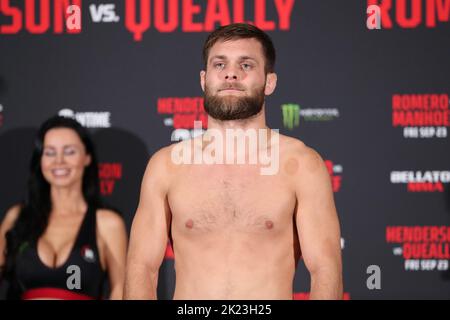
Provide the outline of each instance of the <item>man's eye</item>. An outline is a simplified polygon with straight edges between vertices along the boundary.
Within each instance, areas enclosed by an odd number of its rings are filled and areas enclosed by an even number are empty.
[[[220,69],[224,67],[224,63],[215,63],[214,66],[215,68],[219,68]]]
[[[248,70],[252,69],[253,66],[250,64],[244,63],[243,65],[242,63],[242,67],[244,70]]]

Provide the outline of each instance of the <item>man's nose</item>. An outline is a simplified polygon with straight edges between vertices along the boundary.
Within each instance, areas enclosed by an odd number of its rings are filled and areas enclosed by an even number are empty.
[[[240,74],[238,69],[237,68],[233,66],[229,66],[225,71],[225,80],[230,81],[235,81],[239,79],[240,78]]]
[[[228,73],[225,77],[226,80],[237,80],[237,75],[234,73]]]

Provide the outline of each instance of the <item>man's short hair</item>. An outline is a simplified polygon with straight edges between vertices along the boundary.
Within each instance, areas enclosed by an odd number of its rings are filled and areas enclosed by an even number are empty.
[[[253,38],[260,42],[262,46],[265,58],[265,74],[274,72],[276,53],[272,40],[264,31],[252,25],[243,23],[236,23],[220,27],[211,33],[208,37],[203,47],[203,63],[204,61],[205,71],[207,67],[209,53],[214,44],[219,41],[223,41],[243,39],[249,39]]]

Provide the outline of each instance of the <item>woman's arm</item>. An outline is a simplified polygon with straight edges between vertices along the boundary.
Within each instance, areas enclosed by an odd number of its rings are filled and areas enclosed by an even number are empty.
[[[0,267],[4,266],[5,260],[6,238],[6,234],[14,225],[15,221],[16,221],[21,209],[21,205],[16,205],[12,207],[6,212],[6,213],[4,218],[0,226]]]
[[[110,299],[122,299],[125,273],[126,254],[128,239],[125,225],[123,219],[116,213],[112,211],[103,209],[98,211],[98,230],[105,246],[103,246],[106,266],[108,273],[111,291],[110,294]]]

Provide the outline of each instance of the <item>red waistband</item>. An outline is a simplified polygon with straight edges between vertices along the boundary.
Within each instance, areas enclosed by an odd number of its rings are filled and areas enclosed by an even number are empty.
[[[24,300],[33,299],[52,299],[73,300],[94,300],[94,298],[90,296],[74,292],[69,290],[57,288],[37,288],[31,289],[23,293],[21,298]]]

